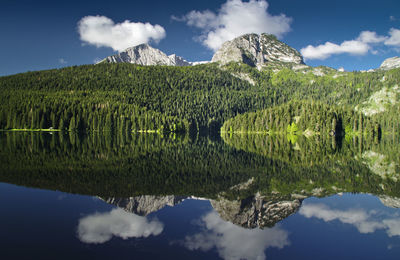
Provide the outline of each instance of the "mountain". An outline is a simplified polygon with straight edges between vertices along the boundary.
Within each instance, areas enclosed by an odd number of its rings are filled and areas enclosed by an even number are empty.
[[[297,65],[304,65],[303,58],[299,52],[293,48],[278,40],[274,35],[264,34],[246,34],[224,43],[222,46],[214,55],[211,62],[217,62],[224,64],[231,62],[242,62],[249,65],[258,67],[272,63],[287,63]],[[160,50],[152,47],[147,44],[141,44],[136,46],[128,48],[122,52],[103,59],[100,63],[129,63],[143,65],[158,65],[181,66],[192,66],[200,64],[208,63],[208,61],[196,62],[189,62],[182,58],[174,54],[168,56]]]
[[[183,201],[187,197],[175,196],[172,195],[166,196],[141,195],[143,196],[132,197],[130,198],[105,198],[104,201],[110,204],[112,204],[125,209],[126,211],[134,213],[142,216],[146,216],[153,212],[155,212],[167,206],[174,206],[178,204]]]
[[[378,196],[378,197],[382,203],[384,205],[388,207],[395,208],[400,208],[400,199],[398,198],[385,195],[380,195],[382,196]]]
[[[301,207],[302,199],[294,198],[289,199],[277,198],[270,200],[258,194],[242,200],[229,200],[221,197],[216,200],[209,200],[213,208],[217,211],[221,218],[234,224],[240,226],[247,228],[258,228],[271,227],[282,220],[295,213]],[[141,196],[126,198],[103,198],[105,202],[115,205],[129,212],[142,216],[146,216],[151,213],[156,212],[167,206],[173,207],[190,197],[177,196],[171,195],[165,196],[143,195]]]
[[[247,228],[257,228],[272,227],[277,223],[295,213],[300,207],[303,199],[290,199],[286,200],[281,198],[270,200],[257,194],[253,197],[251,197],[244,200],[234,200],[232,201],[220,198],[219,200],[210,200],[212,206],[219,214],[221,218],[234,224],[240,226]]]
[[[383,61],[383,62],[379,68],[380,69],[384,70],[388,70],[398,68],[400,68],[400,57],[396,57],[389,58]]]
[[[169,65],[176,66],[189,66],[193,65],[189,62],[185,60],[181,57],[176,55],[177,54],[173,54],[168,56],[168,57],[171,61],[171,64]],[[166,65],[168,65],[167,63]]]
[[[251,66],[260,67],[267,63],[274,62],[279,62],[300,64],[304,64],[303,58],[299,52],[291,47],[280,41],[273,35],[265,34],[257,35],[259,34],[246,34],[224,43],[220,49],[215,53],[212,59],[212,62],[219,62],[223,64],[231,62],[242,62]]]
[[[182,58],[174,54],[168,56],[163,52],[158,49],[152,47],[147,44],[141,44],[136,46],[128,48],[124,51],[120,53],[110,56],[102,60],[100,63],[129,63],[143,65],[158,65],[181,66],[190,66],[191,64]]]

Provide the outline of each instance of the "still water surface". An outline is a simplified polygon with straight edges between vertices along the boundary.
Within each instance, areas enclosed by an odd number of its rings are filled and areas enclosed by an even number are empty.
[[[86,136],[34,133],[1,133],[0,138],[0,208],[0,243],[2,259],[400,259],[400,201],[399,146],[395,138],[390,138],[370,143],[364,140],[299,139],[259,136],[243,136],[203,137],[144,135]]]

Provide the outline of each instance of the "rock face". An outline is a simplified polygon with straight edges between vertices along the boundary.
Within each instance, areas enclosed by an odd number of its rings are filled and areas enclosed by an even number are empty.
[[[104,198],[103,200],[108,203],[115,205],[125,210],[142,216],[146,216],[151,213],[159,210],[167,206],[174,206],[182,202],[186,197],[172,196],[174,195],[166,196],[141,195],[143,196],[127,198]]]
[[[174,54],[169,56],[157,49],[153,48],[147,44],[143,44],[133,47],[129,48],[122,52],[108,57],[100,62],[115,63],[129,63],[143,65],[158,65],[181,66],[190,66],[191,64],[182,58]]]
[[[214,55],[211,62],[220,62],[222,65],[230,62],[242,62],[252,66],[262,67],[265,63],[278,62],[300,64],[304,64],[303,58],[299,52],[282,42],[278,40],[275,36],[267,34],[246,34],[224,43],[222,46]],[[190,66],[207,63],[207,61],[201,62],[189,62],[174,54],[167,56],[165,53],[146,44],[141,44],[127,49],[121,53],[109,56],[98,63],[129,63],[143,65],[157,65],[180,66]]]
[[[400,68],[400,57],[396,57],[389,58],[383,61],[383,62],[379,68],[380,69],[384,70],[388,70],[396,68]]]
[[[296,212],[301,207],[302,198],[280,199],[281,198],[267,199],[264,197],[257,194],[256,195],[244,200],[235,200],[233,201],[222,198],[215,200],[210,200],[211,205],[219,214],[221,218],[234,224],[247,228],[258,228],[271,227],[280,221]],[[117,206],[129,212],[139,215],[144,216],[168,206],[172,207],[180,203],[188,197],[174,196],[163,196],[143,195],[141,196],[126,198],[101,198],[106,202]]]
[[[395,208],[400,208],[400,198],[392,197],[384,195],[380,196],[379,197],[379,198],[382,203],[383,204],[388,207]]]
[[[278,40],[274,35],[264,34],[259,35],[255,34],[246,34],[224,43],[220,49],[215,53],[212,59],[212,62],[218,62],[225,64],[233,61],[236,62],[242,62],[252,66],[260,67],[266,63],[271,62],[280,62],[300,64],[304,64],[303,58],[299,52],[282,42]]]
[[[176,66],[189,66],[193,65],[189,62],[185,60],[181,57],[176,55],[177,54],[173,54],[168,56],[168,57],[171,61],[171,64],[169,65]]]
[[[254,195],[256,196],[240,201],[231,201],[223,199],[215,200],[210,200],[213,207],[219,214],[221,218],[234,224],[247,228],[258,228],[271,227],[282,220],[296,212],[300,208],[302,200],[298,199],[282,200],[278,199],[266,200],[263,196]]]

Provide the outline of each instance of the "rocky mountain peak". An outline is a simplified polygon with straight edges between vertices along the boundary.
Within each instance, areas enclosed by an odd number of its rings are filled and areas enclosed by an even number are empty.
[[[279,197],[269,198],[256,194],[245,199],[239,200],[231,200],[221,197],[215,200],[211,199],[209,200],[213,208],[217,211],[221,218],[234,224],[240,226],[247,228],[258,228],[271,227],[280,221],[293,214],[300,208],[303,198],[285,198]],[[146,216],[167,206],[173,207],[189,197],[169,195],[165,196],[145,195],[127,198],[99,198],[106,202],[117,206],[129,212],[142,216]],[[245,183],[235,187],[241,189],[250,183]],[[198,198],[190,197],[193,199],[200,199]]]
[[[177,54],[173,54],[168,56],[171,61],[171,65],[176,66],[191,66],[192,64],[181,57],[176,55]]]
[[[190,66],[191,64],[182,58],[174,54],[169,56],[168,57],[165,53],[158,49],[154,48],[147,44],[141,44],[136,46],[128,48],[124,51],[106,58],[100,62],[113,63],[129,63],[143,65],[158,65],[181,66]]]
[[[379,68],[380,69],[384,70],[388,70],[398,68],[400,68],[400,57],[396,57],[389,58],[383,61],[383,62]]]
[[[388,207],[395,208],[400,208],[400,198],[392,197],[385,195],[380,195],[382,196],[378,196],[378,197],[382,203],[383,204]]]
[[[182,202],[186,197],[169,195],[170,196],[161,196],[145,195],[135,197],[127,198],[101,198],[106,202],[117,206],[129,212],[143,216],[147,216],[149,214],[157,211],[167,206],[174,206]]]
[[[217,200],[210,200],[212,206],[219,214],[221,218],[234,224],[240,226],[247,228],[256,228],[273,227],[275,224],[293,214],[300,208],[303,199],[288,199],[280,198],[268,199],[257,194],[253,197],[250,197],[244,200],[232,201],[221,198]]]
[[[277,39],[274,35],[266,34],[246,34],[224,43],[218,51],[214,55],[211,62],[219,62],[223,64],[231,62],[242,62],[252,66],[261,67],[267,63],[282,63],[304,64],[303,58],[299,52]],[[128,48],[120,53],[110,56],[99,62],[114,63],[129,63],[143,65],[158,65],[181,66],[189,66],[206,63],[207,62],[189,62],[182,58],[174,54],[168,56],[160,50],[152,47],[147,44],[142,44]]]
[[[300,64],[304,64],[303,58],[299,52],[286,44],[278,40],[274,35],[266,34],[246,34],[224,43],[218,51],[214,55],[211,62],[219,62],[223,64],[231,62],[242,62],[252,66],[260,67],[266,63],[271,62],[280,62]]]

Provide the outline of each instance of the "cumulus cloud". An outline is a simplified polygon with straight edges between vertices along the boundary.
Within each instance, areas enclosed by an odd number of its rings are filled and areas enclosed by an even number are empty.
[[[219,217],[217,213],[213,211],[203,217],[201,221],[205,228],[203,231],[192,236],[188,236],[185,238],[184,245],[190,250],[197,250],[208,251],[215,247],[220,255],[223,259],[250,259],[266,259],[265,250],[270,247],[282,248],[290,244],[288,238],[288,232],[282,229],[278,226],[271,228],[262,230],[260,229],[245,229],[223,220]]]
[[[387,36],[379,36],[376,32],[370,31],[362,31],[356,39],[342,42],[341,44],[337,44],[329,42],[316,46],[310,45],[300,50],[301,53],[305,59],[318,59],[323,60],[328,58],[336,54],[364,55],[368,53],[377,54],[378,52],[372,47],[379,44],[396,47],[400,47],[400,30],[393,28],[391,28]]]
[[[172,19],[178,21],[187,23],[187,25],[207,30],[211,30],[219,25],[218,22],[218,17],[215,13],[208,10],[204,11],[199,11],[193,10],[186,15],[182,17],[180,17],[172,16]]]
[[[78,30],[81,40],[86,43],[100,47],[110,47],[116,51],[122,51],[126,48],[145,43],[149,43],[151,41],[158,42],[166,36],[166,33],[163,27],[159,25],[153,25],[149,23],[132,22],[128,20],[121,23],[114,23],[110,18],[103,16],[85,16],[78,23]]]
[[[368,212],[362,209],[354,209],[342,210],[332,209],[323,204],[303,204],[303,205],[299,212],[302,215],[308,218],[314,217],[321,219],[326,222],[337,220],[341,222],[346,224],[350,224],[356,227],[360,233],[366,234],[367,233],[372,233],[376,231],[381,229],[386,230],[389,237],[396,236],[400,236],[400,219],[395,216],[390,217],[386,219],[379,219],[376,212],[372,211]]]
[[[394,46],[396,47],[400,47],[400,31],[399,29],[391,28],[389,32],[390,37],[385,41],[385,45]]]
[[[377,33],[372,31],[362,31],[357,39],[357,41],[359,41],[365,43],[379,43],[384,42],[387,38],[388,37],[382,36],[377,35]]]
[[[146,217],[142,217],[125,211],[121,209],[115,209],[110,212],[104,213],[96,213],[80,219],[77,231],[78,237],[82,243],[104,243],[110,240],[114,236],[120,237],[124,239],[135,237],[147,237],[151,235],[159,235],[163,230],[163,224],[157,220],[148,221]]]
[[[395,236],[400,236],[400,219],[386,219],[388,220],[384,220],[383,223],[387,228],[387,233],[390,237]]]
[[[311,45],[301,49],[301,53],[305,59],[318,59],[323,60],[335,54],[342,54],[344,53],[356,55],[362,55],[368,53],[369,47],[367,44],[360,41],[353,40],[351,41],[345,41],[339,45],[329,42],[324,43],[326,44],[319,45],[315,47]]]
[[[248,33],[269,33],[281,37],[286,33],[290,31],[290,26],[292,19],[283,14],[277,15],[271,15],[268,11],[268,3],[264,0],[251,0],[248,2],[240,0],[229,0],[221,6],[220,10],[216,13],[209,10],[201,11],[194,10],[181,17],[171,16],[174,20],[186,22],[187,25],[199,28],[202,32],[198,39],[207,47],[215,51],[225,42],[241,35]]]

